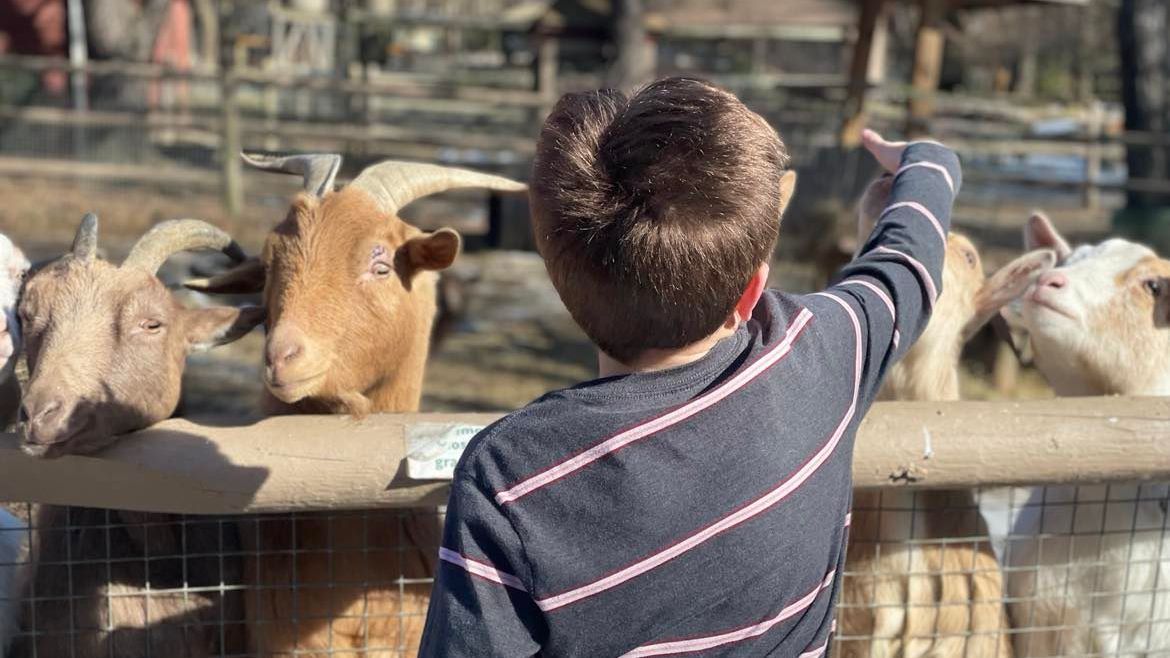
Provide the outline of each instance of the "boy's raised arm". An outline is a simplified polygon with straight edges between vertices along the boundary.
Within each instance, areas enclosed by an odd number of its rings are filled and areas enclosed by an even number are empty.
[[[499,508],[467,475],[457,473],[448,506],[443,540],[419,657],[529,656],[539,653],[543,624],[541,614],[529,593],[530,579],[520,540],[512,525]]]
[[[852,302],[865,335],[866,351],[862,388],[875,395],[885,370],[915,342],[927,325],[935,302],[942,291],[942,271],[953,204],[961,183],[961,170],[958,158],[949,148],[932,141],[901,143],[887,142],[871,131],[866,131],[865,144],[891,176],[878,184],[881,193],[888,187],[888,199],[874,207],[876,223],[854,261],[842,269],[836,284],[826,292],[839,299]]]

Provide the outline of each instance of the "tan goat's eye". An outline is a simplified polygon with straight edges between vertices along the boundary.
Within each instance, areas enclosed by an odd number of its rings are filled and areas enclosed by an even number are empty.
[[[375,262],[371,267],[371,272],[375,275],[381,277],[389,275],[391,273],[392,269],[389,264],[382,262]]]
[[[161,329],[162,325],[161,321],[154,319],[147,319],[140,322],[140,327],[144,330],[150,332],[156,332]]]

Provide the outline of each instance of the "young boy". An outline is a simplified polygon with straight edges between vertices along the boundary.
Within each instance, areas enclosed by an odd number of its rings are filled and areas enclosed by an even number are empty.
[[[936,143],[895,144],[867,131],[866,146],[895,178],[889,205],[861,254],[827,291],[802,297],[764,288],[783,210],[796,182],[778,134],[732,95],[701,80],[674,78],[655,83],[628,97],[615,90],[566,95],[553,110],[539,138],[531,189],[534,229],[550,277],[572,316],[599,349],[600,378],[544,396],[486,429],[469,444],[455,475],[421,656],[643,656],[677,654],[807,657],[824,654],[831,634],[849,518],[854,432],[888,369],[922,332],[939,289],[946,230],[961,171],[955,154]]]

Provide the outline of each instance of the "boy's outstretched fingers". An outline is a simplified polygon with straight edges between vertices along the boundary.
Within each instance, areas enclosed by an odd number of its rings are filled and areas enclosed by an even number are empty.
[[[907,146],[907,142],[891,142],[887,141],[875,131],[870,129],[865,129],[862,134],[862,142],[864,146],[878,161],[881,166],[888,172],[892,173],[896,171],[901,163],[903,152]]]

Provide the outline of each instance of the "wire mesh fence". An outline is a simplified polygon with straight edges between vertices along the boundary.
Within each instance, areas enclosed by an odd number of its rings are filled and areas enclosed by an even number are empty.
[[[16,505],[21,521],[0,531],[3,546],[20,548],[0,565],[19,598],[0,604],[17,615],[8,656],[62,656],[406,656],[417,652],[434,572],[441,518],[437,510],[336,512],[238,517],[184,516],[69,507]]]
[[[441,509],[343,511],[225,517],[188,516],[12,504],[15,515],[0,531],[0,578],[20,600],[0,602],[7,612],[16,612],[9,656],[411,656],[417,651],[435,569],[442,520]],[[1111,484],[1095,486],[929,491],[901,489],[857,490],[852,514],[847,564],[842,578],[834,656],[1105,657],[1170,655],[1170,534],[1167,484]]]

